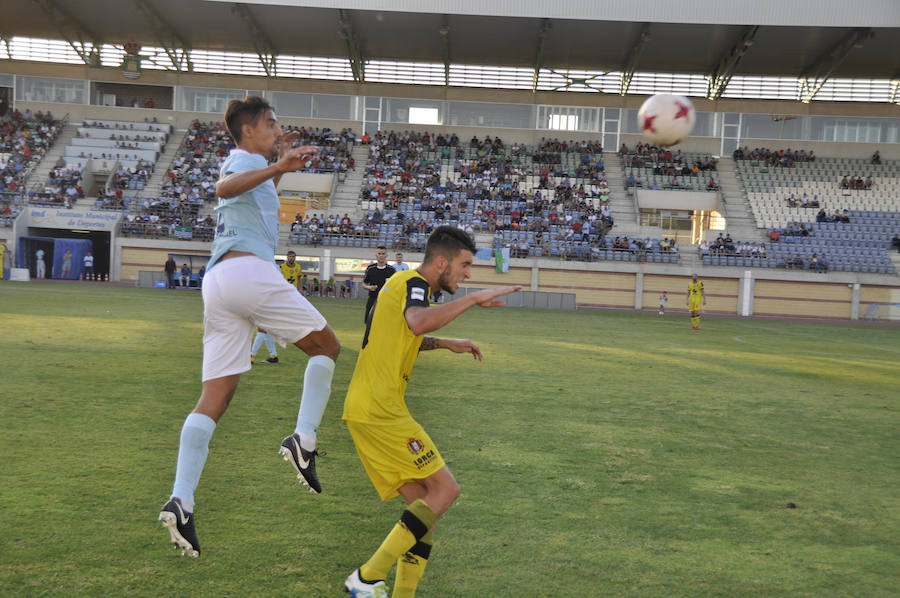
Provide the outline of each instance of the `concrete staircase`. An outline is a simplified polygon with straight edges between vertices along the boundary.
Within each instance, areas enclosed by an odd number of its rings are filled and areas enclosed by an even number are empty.
[[[356,144],[352,150],[351,154],[355,161],[356,166],[355,170],[348,170],[344,181],[336,186],[334,195],[326,214],[335,214],[341,216],[347,212],[354,223],[362,216],[362,211],[359,206],[360,190],[365,173],[369,149],[368,145]]]
[[[742,186],[738,177],[733,159],[729,157],[722,157],[718,163],[719,180],[723,201],[724,216],[726,221],[726,230],[735,240],[758,241],[764,240],[764,235],[758,228],[749,206],[746,193]]]
[[[138,194],[147,197],[158,197],[162,186],[166,179],[166,173],[171,165],[182,142],[187,132],[186,128],[174,131],[167,142],[163,152],[158,159],[155,165],[154,171],[144,188]]]
[[[70,123],[65,125],[50,149],[44,156],[35,168],[31,172],[25,182],[25,189],[30,189],[37,185],[43,186],[48,179],[49,173],[54,167],[58,159],[63,156],[65,149],[75,135],[80,123]]]
[[[640,224],[632,197],[626,194],[625,187],[626,176],[622,166],[622,161],[616,153],[604,152],[604,159],[605,171],[610,192],[609,206],[615,225],[610,233],[619,236],[623,235],[632,236],[642,235]]]

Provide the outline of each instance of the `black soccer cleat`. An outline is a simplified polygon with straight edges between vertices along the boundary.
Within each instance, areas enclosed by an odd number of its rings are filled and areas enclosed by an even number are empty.
[[[283,440],[279,453],[283,456],[286,461],[290,461],[297,472],[297,478],[303,485],[309,487],[311,493],[317,494],[322,492],[322,488],[316,473],[315,462],[315,458],[319,454],[317,450],[307,451],[300,446],[299,434],[295,433]]]
[[[267,363],[273,364],[279,362],[279,360],[277,356],[271,356],[264,361]]]
[[[187,513],[183,510],[180,499],[172,497],[162,508],[158,518],[169,531],[171,540],[176,549],[180,549],[183,555],[195,558],[199,557],[200,548],[195,529],[193,513]]]

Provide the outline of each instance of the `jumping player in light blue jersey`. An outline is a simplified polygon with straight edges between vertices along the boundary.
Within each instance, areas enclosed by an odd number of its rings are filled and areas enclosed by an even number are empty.
[[[174,486],[170,499],[158,514],[177,549],[190,556],[199,557],[200,549],[194,524],[194,496],[208,453],[209,442],[216,425],[234,395],[241,375],[252,367],[247,347],[255,328],[263,329],[281,345],[294,344],[308,355],[297,422],[294,432],[284,439],[279,451],[293,466],[299,480],[315,494],[322,491],[316,472],[316,432],[329,398],[333,373],[341,345],[321,314],[283,277],[275,264],[279,202],[275,187],[283,174],[299,169],[317,150],[315,146],[292,147],[300,133],[283,134],[273,110],[263,98],[252,96],[228,102],[224,121],[237,146],[225,160],[216,186],[218,222],[211,256],[203,282],[204,322],[202,388],[198,403],[186,419],[181,432]]]

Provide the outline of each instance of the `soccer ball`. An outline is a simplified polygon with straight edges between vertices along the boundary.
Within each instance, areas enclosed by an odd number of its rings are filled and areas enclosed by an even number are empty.
[[[638,123],[644,137],[652,143],[661,147],[675,145],[687,137],[693,128],[696,118],[695,110],[690,100],[684,96],[669,94],[658,94],[649,98],[643,103],[638,112]]]

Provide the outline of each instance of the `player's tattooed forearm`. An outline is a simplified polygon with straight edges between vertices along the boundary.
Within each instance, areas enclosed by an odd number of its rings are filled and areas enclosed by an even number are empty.
[[[434,337],[424,337],[419,349],[419,351],[433,350],[438,348],[438,339]]]

